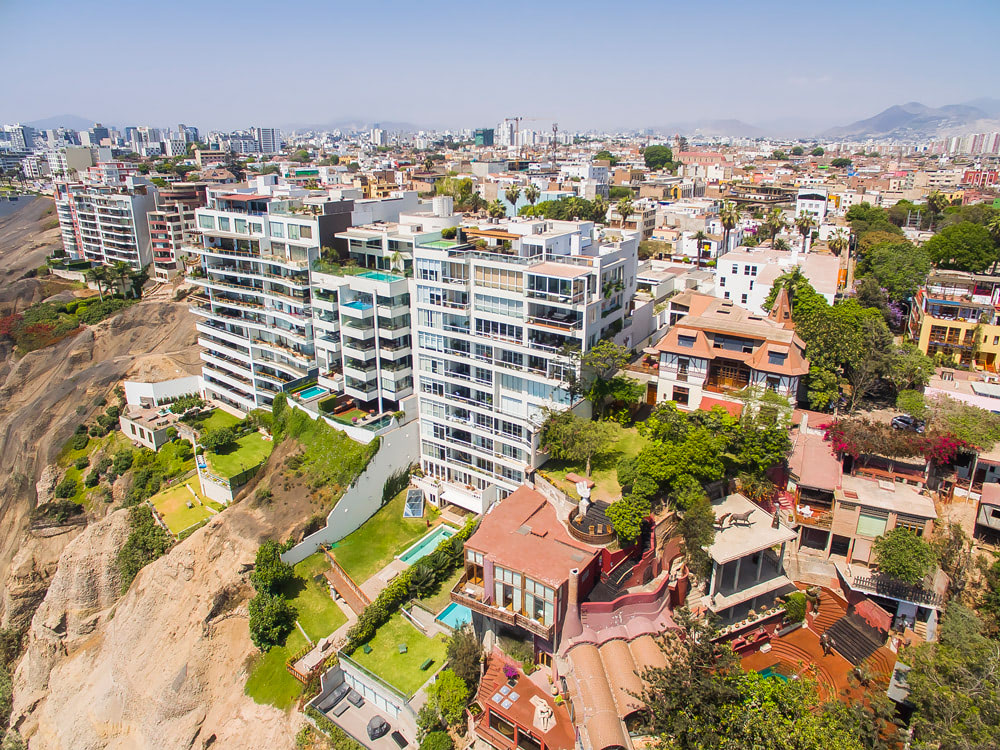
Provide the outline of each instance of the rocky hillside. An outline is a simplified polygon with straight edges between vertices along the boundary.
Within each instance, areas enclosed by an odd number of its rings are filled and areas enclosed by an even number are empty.
[[[88,529],[66,547],[46,596],[31,622],[26,650],[15,675],[15,700],[12,721],[33,750],[55,748],[86,750],[101,748],[291,748],[300,715],[254,704],[243,692],[247,665],[255,650],[248,637],[246,603],[251,593],[247,572],[261,539],[288,533],[284,522],[276,522],[272,508],[254,509],[244,502],[232,507],[141,572],[121,600],[115,556],[127,532],[127,511],[118,511]]]

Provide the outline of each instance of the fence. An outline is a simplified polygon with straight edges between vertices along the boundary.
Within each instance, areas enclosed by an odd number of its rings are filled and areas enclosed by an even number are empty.
[[[317,551],[322,544],[333,544],[359,528],[381,507],[382,491],[386,478],[413,463],[418,458],[418,421],[412,421],[382,436],[379,449],[369,462],[365,470],[345,492],[338,503],[328,514],[326,526],[302,540],[299,544],[281,555],[282,561],[293,565],[305,559]]]

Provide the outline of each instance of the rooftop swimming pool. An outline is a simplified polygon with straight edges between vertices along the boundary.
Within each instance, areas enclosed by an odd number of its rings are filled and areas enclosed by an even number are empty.
[[[402,280],[404,277],[399,275],[381,272],[379,271],[370,271],[357,275],[362,278],[366,278],[378,281],[386,282]]]
[[[398,556],[400,560],[410,565],[433,552],[440,542],[453,536],[458,531],[454,527],[443,525],[439,525],[423,537],[416,543]]]
[[[343,306],[346,307],[358,310],[368,310],[372,308],[373,304],[369,302],[356,301],[350,301],[352,302],[343,303]]]
[[[305,400],[312,399],[329,393],[329,389],[314,385],[303,390],[298,393],[299,397]]]
[[[453,601],[444,609],[439,613],[435,619],[450,628],[457,630],[461,628],[464,624],[471,622],[472,617],[472,613],[470,609]]]
[[[459,243],[453,240],[446,240],[442,239],[424,243],[421,246],[438,249],[448,249],[457,246]]]

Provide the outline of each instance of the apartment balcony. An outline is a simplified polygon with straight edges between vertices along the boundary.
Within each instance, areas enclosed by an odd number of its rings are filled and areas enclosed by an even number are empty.
[[[203,362],[207,362],[228,372],[233,372],[245,378],[249,381],[252,377],[253,373],[250,364],[231,357],[229,357],[215,351],[200,351],[200,358]]]
[[[344,355],[358,360],[365,361],[372,359],[376,353],[376,348],[373,343],[369,344],[344,336],[342,340],[342,348]]]
[[[203,374],[210,375],[218,381],[239,390],[243,390],[249,394],[253,392],[254,388],[252,379],[245,377],[240,374],[206,362],[203,366]]]
[[[465,606],[474,611],[487,617],[511,626],[519,627],[547,640],[551,640],[554,634],[554,625],[547,626],[521,614],[505,608],[495,606],[486,599],[486,593],[481,583],[474,583],[470,582],[467,575],[463,576],[451,591],[451,600]]]
[[[374,361],[369,363],[359,362],[354,360],[344,359],[343,370],[344,375],[349,377],[360,383],[371,383],[377,378],[378,372]]]
[[[583,326],[583,321],[582,317],[576,316],[571,313],[563,313],[554,311],[550,311],[542,315],[528,316],[526,319],[529,325],[546,329],[558,331],[571,335],[575,332],[580,331]]]
[[[348,336],[362,342],[366,342],[374,339],[375,335],[375,329],[371,321],[367,322],[360,321],[344,316],[342,328],[345,336]]]
[[[372,320],[375,316],[374,304],[358,301],[342,302],[339,307],[341,315],[345,318],[350,318],[357,321],[365,321]]]
[[[800,525],[827,530],[832,529],[833,513],[831,509],[826,509],[809,505],[809,515],[804,515],[798,507],[792,512],[795,523]]]
[[[378,393],[378,386],[374,381],[370,382],[359,381],[345,375],[344,384],[346,394],[351,397],[365,401],[369,401],[377,397]]]

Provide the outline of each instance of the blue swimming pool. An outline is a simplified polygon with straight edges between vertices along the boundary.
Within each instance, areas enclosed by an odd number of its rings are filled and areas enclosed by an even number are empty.
[[[399,555],[399,559],[404,562],[411,565],[428,554],[431,554],[442,540],[452,537],[456,533],[456,529],[450,526],[444,525],[439,525],[434,529],[423,537],[416,543]]]
[[[384,282],[395,281],[403,279],[403,276],[376,271],[364,272],[366,273],[359,274],[360,277]]]
[[[349,302],[343,303],[343,307],[345,307],[361,311],[371,310],[373,306],[373,303],[357,300]]]
[[[312,399],[329,393],[328,389],[314,385],[299,392],[298,395],[305,400]]]
[[[763,677],[768,678],[773,677],[785,682],[787,682],[789,678],[785,675],[780,673],[775,666],[770,666],[758,672]]]
[[[440,622],[449,627],[456,630],[460,628],[465,624],[471,622],[471,617],[472,613],[470,609],[453,601],[446,608],[441,611],[435,619]]]

